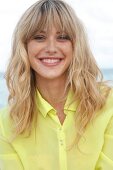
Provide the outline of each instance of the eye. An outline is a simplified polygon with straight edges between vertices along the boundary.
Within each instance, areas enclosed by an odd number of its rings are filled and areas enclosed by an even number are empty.
[[[32,38],[35,40],[39,42],[41,42],[45,40],[46,38],[46,36],[42,35],[36,35]]]
[[[58,36],[57,39],[61,41],[71,40],[69,39],[71,38],[67,35],[64,35],[62,34]]]

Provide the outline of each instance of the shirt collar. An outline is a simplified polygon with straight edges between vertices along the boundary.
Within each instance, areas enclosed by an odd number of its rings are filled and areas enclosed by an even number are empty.
[[[38,90],[37,91],[36,100],[37,106],[39,110],[44,117],[46,117],[47,113],[48,113],[52,110],[56,111],[55,110],[44,98],[43,98]]]
[[[56,113],[56,110],[43,98],[38,90],[37,89],[36,99],[37,107],[43,116],[46,117],[47,114],[51,111],[53,111],[53,113]],[[77,106],[77,102],[73,102],[73,98],[74,94],[73,90],[69,90],[67,97],[66,102],[64,106],[64,110],[71,111],[76,111]]]

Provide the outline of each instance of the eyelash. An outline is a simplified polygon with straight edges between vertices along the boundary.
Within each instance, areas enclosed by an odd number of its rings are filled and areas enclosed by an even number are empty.
[[[70,40],[70,37],[67,35],[59,35],[57,38],[57,39],[62,41],[69,40]],[[38,35],[34,36],[34,39],[41,42],[42,41],[46,39],[46,36],[42,35]]]
[[[67,35],[61,35],[57,37],[59,38],[58,39],[66,40],[70,40],[70,37]]]
[[[34,39],[39,41],[43,41],[41,40],[46,39],[46,37],[42,35],[37,35],[33,37],[35,38]]]

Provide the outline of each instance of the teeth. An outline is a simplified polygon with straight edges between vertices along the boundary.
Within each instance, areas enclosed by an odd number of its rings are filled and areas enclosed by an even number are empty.
[[[42,59],[43,62],[48,63],[56,63],[60,61],[60,59]]]

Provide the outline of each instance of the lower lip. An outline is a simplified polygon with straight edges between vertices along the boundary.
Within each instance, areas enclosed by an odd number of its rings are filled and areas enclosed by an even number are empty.
[[[59,65],[63,60],[63,59],[56,61],[52,63],[46,62],[42,60],[38,60],[45,66],[46,66],[50,67]]]

